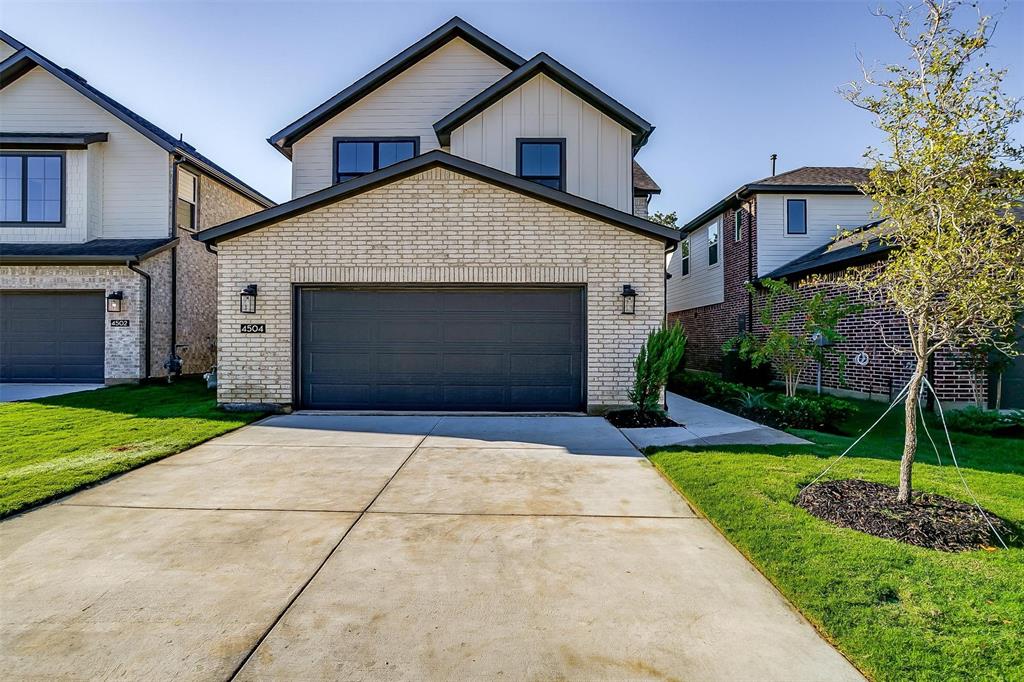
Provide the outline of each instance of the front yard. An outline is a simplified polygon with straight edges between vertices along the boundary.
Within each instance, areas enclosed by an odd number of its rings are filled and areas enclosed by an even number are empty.
[[[877,680],[1024,679],[1024,557],[1020,529],[1024,524],[1024,441],[954,434],[954,444],[964,475],[984,507],[1014,524],[1018,534],[1010,550],[982,550],[953,554],[915,547],[833,526],[792,505],[797,493],[853,440],[849,437],[806,431],[793,432],[816,443],[811,446],[727,446],[651,452],[651,460],[800,610],[868,676]],[[902,439],[902,414],[898,408],[827,475],[830,479],[859,478],[896,486]],[[915,489],[970,501],[932,423],[942,456],[941,468],[925,436],[914,471]],[[871,424],[885,407],[876,403],[858,402],[860,413],[843,426],[846,433],[856,434]]]
[[[217,409],[213,391],[207,390],[203,381],[188,379],[171,385],[121,386],[30,401],[0,404],[0,518],[149,462],[178,452],[244,425],[260,417],[261,413],[227,413]]]

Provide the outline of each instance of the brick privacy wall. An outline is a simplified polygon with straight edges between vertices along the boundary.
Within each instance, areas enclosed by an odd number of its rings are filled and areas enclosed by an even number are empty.
[[[627,403],[626,392],[632,380],[632,360],[650,330],[660,327],[664,312],[664,244],[660,242],[450,171],[439,167],[219,244],[219,297],[218,400],[223,403],[266,403],[288,405],[292,400],[292,283],[522,284],[551,283],[586,285],[587,307],[587,404],[592,411]],[[238,291],[248,283],[258,284],[257,314],[240,314]],[[635,316],[622,316],[621,285],[629,283],[638,291]],[[240,334],[241,323],[267,323],[266,334]]]
[[[752,267],[756,268],[757,251],[756,244],[756,200],[752,198],[739,208],[741,220],[741,241],[734,241],[734,209],[724,212],[720,237],[722,246],[720,258],[724,268],[724,299],[722,303],[668,313],[669,325],[679,321],[687,332],[686,367],[717,372],[721,370],[722,344],[739,333],[741,316],[748,319],[749,299],[745,284],[749,278]],[[704,243],[692,248],[707,248]]]
[[[178,277],[177,300],[177,343],[188,347],[178,350],[183,362],[183,374],[196,374],[205,372],[216,363],[217,331],[217,256],[207,251],[204,244],[193,239],[193,232],[178,228],[179,243],[177,250],[177,271]],[[199,175],[198,229],[206,229],[261,210],[261,206],[206,175]]]
[[[724,212],[722,233],[724,240],[724,303],[669,313],[668,322],[681,322],[688,334],[686,368],[721,372],[722,344],[739,333],[739,315],[748,315],[749,298],[744,284],[748,279],[748,243],[755,269],[757,260],[756,237],[756,201],[752,198],[741,215],[743,232],[741,242],[733,241],[733,210]],[[836,348],[849,358],[844,374],[845,384],[839,380],[837,368],[824,368],[822,380],[823,387],[840,391],[847,390],[875,398],[888,398],[891,383],[897,393],[908,380],[913,368],[910,356],[896,352],[886,344],[909,349],[909,338],[903,322],[893,311],[873,306],[862,314],[845,319],[838,329],[848,340]],[[976,382],[957,360],[958,351],[944,351],[936,355],[934,366],[934,382],[941,401],[958,403],[988,400],[985,381]],[[818,283],[802,282],[798,287],[810,296],[824,287],[832,296],[843,292],[855,302],[869,304],[865,297],[842,287],[832,279],[822,278]],[[816,381],[816,366],[801,373],[800,382],[812,387]],[[862,368],[852,361],[858,352],[866,353],[870,361]],[[755,320],[761,299],[759,294],[753,301],[754,328],[764,330]]]
[[[144,288],[141,277],[123,266],[12,265],[0,266],[0,290],[99,290],[106,294],[116,291],[123,291],[124,299],[121,313],[105,313],[105,350],[104,375],[106,383],[115,383],[138,380],[141,376],[142,358],[145,334],[144,306]],[[108,324],[111,319],[130,319],[130,326],[126,328],[113,328]]]
[[[893,398],[910,379],[915,364],[905,320],[890,308],[873,304],[864,293],[851,290],[836,282],[835,277],[820,277],[813,280],[805,280],[797,284],[798,291],[809,297],[823,291],[829,296],[846,295],[851,301],[865,306],[865,312],[842,320],[837,329],[847,340],[835,346],[836,350],[848,358],[842,382],[836,364],[822,369],[822,385],[827,388],[854,391],[870,397],[888,398],[891,390]],[[958,358],[959,352],[939,350],[934,359],[934,385],[941,401],[953,403],[974,402],[977,398],[983,406],[987,398],[986,380],[976,381]],[[816,383],[816,365],[804,369],[799,378],[800,383],[812,386]],[[868,356],[868,364],[860,367],[852,360],[861,351]],[[799,325],[794,323],[790,329],[795,332]],[[788,306],[779,306],[780,313]],[[764,331],[759,323],[755,328]]]

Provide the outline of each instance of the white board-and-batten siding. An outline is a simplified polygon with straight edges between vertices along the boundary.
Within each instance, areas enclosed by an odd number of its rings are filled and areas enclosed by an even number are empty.
[[[451,132],[451,153],[513,174],[517,172],[517,138],[565,138],[565,189],[569,193],[604,204],[628,213],[632,212],[631,135],[629,131],[545,75],[539,74]]]
[[[67,174],[68,210],[72,196],[82,194],[82,187],[72,186],[88,177],[88,230],[65,233],[56,241],[82,241],[86,238],[160,238],[168,235],[170,164],[169,155],[152,141],[43,69],[36,67],[0,91],[0,129],[9,132],[105,132],[109,134],[108,141],[90,145],[88,153],[88,171],[83,174]],[[0,241],[50,241],[65,228],[6,228],[0,228]]]
[[[423,153],[439,147],[433,124],[507,74],[509,69],[460,38],[455,38],[300,139],[292,146],[292,197],[296,198],[330,186],[333,182],[333,138],[338,137],[419,137],[419,152]]]
[[[858,227],[874,219],[872,211],[875,204],[866,195],[778,194],[758,194],[756,199],[757,213],[757,275],[763,276],[816,248],[828,243],[843,229]],[[786,199],[802,199],[807,201],[807,235],[790,235],[786,233]]]

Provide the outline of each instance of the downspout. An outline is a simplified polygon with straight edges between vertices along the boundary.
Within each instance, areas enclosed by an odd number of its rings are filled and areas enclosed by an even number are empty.
[[[753,213],[749,209],[749,202],[747,212],[748,216],[747,245],[748,275],[747,283],[752,284],[754,280],[753,257],[754,221]],[[753,318],[753,292],[747,289],[747,331],[752,334],[754,327]],[[735,196],[738,202],[742,202],[739,192]]]
[[[144,279],[146,293],[145,318],[146,332],[144,357],[145,355],[145,369],[143,379],[149,379],[151,375],[151,332],[152,328],[151,321],[152,314],[151,299],[151,276],[137,267],[137,261],[127,260],[126,265],[129,269],[138,274]]]
[[[171,336],[170,353],[172,357],[176,355],[177,309],[177,247],[173,247],[171,253]],[[179,155],[172,155],[172,172],[171,185],[172,189],[170,219],[170,238],[177,238],[177,209],[178,187],[178,167],[183,161],[183,157]],[[198,207],[196,212],[198,217]]]

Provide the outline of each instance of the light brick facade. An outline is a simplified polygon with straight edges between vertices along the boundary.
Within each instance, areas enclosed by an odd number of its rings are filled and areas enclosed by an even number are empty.
[[[218,244],[219,294],[218,400],[226,404],[260,403],[287,406],[293,402],[293,291],[297,284],[492,284],[567,284],[584,286],[586,294],[586,405],[591,412],[627,403],[626,392],[632,381],[632,361],[649,331],[661,325],[664,314],[664,241],[643,236],[446,169],[437,167]],[[239,313],[239,290],[247,284],[258,284],[257,314]],[[630,283],[638,292],[635,316],[622,315],[621,285]],[[266,334],[241,334],[242,323],[267,323]]]

